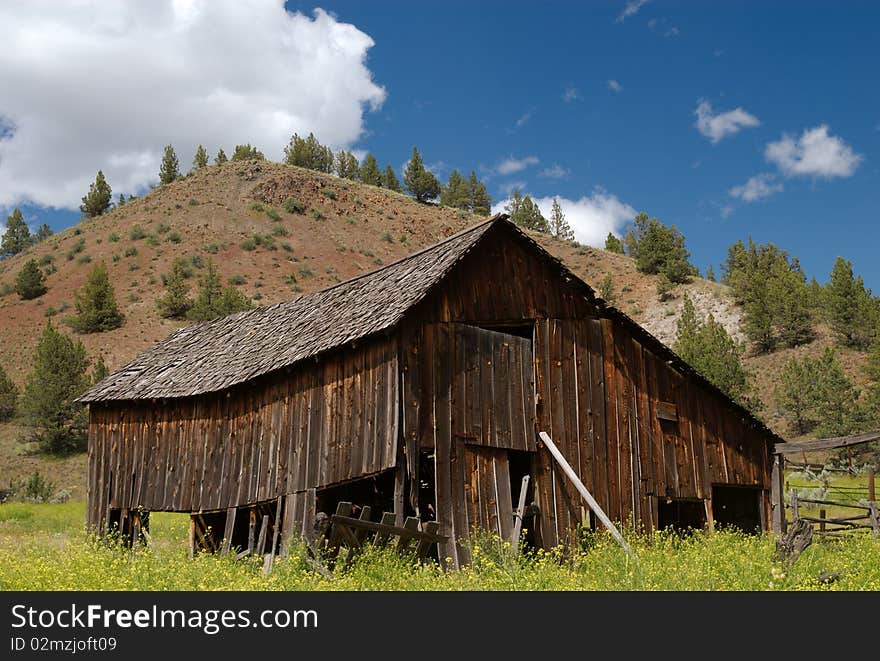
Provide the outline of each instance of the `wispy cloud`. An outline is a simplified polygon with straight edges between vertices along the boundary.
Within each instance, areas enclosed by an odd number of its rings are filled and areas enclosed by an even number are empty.
[[[776,180],[776,176],[770,173],[763,173],[752,177],[744,184],[731,188],[729,193],[732,197],[740,199],[745,202],[752,202],[772,196],[774,194],[783,190],[783,185]]]
[[[592,194],[574,200],[561,196],[533,197],[534,202],[538,205],[543,215],[549,218],[554,199],[558,200],[561,208],[573,230],[578,241],[597,247],[604,246],[604,242],[609,232],[619,235],[626,223],[632,220],[636,214],[635,208],[600,188],[596,188]],[[508,200],[501,200],[492,207],[492,213],[503,212]],[[521,192],[525,193],[524,187],[520,187]]]
[[[695,111],[697,118],[696,127],[701,134],[710,139],[713,144],[718,142],[726,136],[735,134],[744,128],[749,128],[759,126],[761,121],[740,107],[726,112],[713,113],[710,103],[705,100],[700,100]]]
[[[505,199],[495,205],[499,210],[495,211],[493,207],[493,213],[498,213],[503,211],[508,199],[515,190],[523,191],[527,186],[527,182],[519,180],[501,184],[498,188],[502,195]]]
[[[580,98],[579,92],[577,88],[571,85],[565,87],[562,97],[564,102],[570,103]]]
[[[519,117],[515,122],[516,128],[521,128],[530,121],[533,115],[534,110],[529,110]]]
[[[625,7],[617,17],[615,20],[616,23],[623,23],[628,18],[637,14],[644,5],[647,4],[648,0],[632,0],[627,3]]]
[[[778,141],[769,143],[765,149],[765,159],[777,166],[785,176],[809,176],[822,177],[827,179],[852,176],[863,158],[840,138],[829,134],[829,125],[822,124],[812,129],[806,129],[798,139],[786,134]]]
[[[607,85],[608,89],[615,93],[620,93],[625,89],[617,80],[611,79],[607,81]]]
[[[725,219],[729,217],[733,213],[735,209],[732,205],[725,205],[720,208],[720,213],[721,217]]]
[[[668,38],[678,36],[680,33],[679,29],[675,26],[672,27],[665,31],[663,37]]]
[[[503,160],[496,166],[496,172],[501,175],[507,175],[524,170],[531,166],[536,165],[540,162],[538,158],[534,156],[527,156],[519,159],[511,157]]]
[[[544,169],[539,172],[539,177],[545,178],[556,179],[564,178],[570,175],[571,171],[557,164],[555,164],[550,167]]]

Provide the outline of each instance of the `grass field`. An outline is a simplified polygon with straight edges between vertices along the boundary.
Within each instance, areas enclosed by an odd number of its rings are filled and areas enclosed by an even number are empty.
[[[358,559],[350,569],[328,578],[310,569],[298,547],[289,559],[279,560],[269,576],[246,562],[206,555],[190,559],[186,551],[187,516],[157,513],[150,516],[155,549],[133,551],[88,540],[83,528],[84,504],[76,501],[59,505],[18,503],[0,504],[0,590],[535,590],[880,590],[880,543],[866,535],[845,539],[812,544],[789,570],[773,563],[773,537],[750,537],[731,532],[700,532],[685,538],[664,534],[648,539],[629,536],[637,559],[629,559],[606,534],[593,536],[581,550],[532,553],[515,559],[490,540],[475,545],[473,566],[446,573],[433,564],[420,566],[389,551],[371,550]],[[839,581],[823,586],[817,579],[822,571],[840,571]]]

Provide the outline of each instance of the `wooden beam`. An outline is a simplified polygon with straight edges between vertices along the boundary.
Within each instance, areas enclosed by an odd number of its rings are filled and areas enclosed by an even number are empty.
[[[237,507],[231,507],[227,509],[227,514],[225,526],[223,543],[221,553],[224,556],[230,552],[232,536],[233,536],[234,526]]]
[[[511,542],[512,550],[514,555],[518,554],[518,549],[521,535],[527,490],[530,478],[527,474],[522,479],[517,508],[514,514],[514,525]]]
[[[771,529],[773,533],[778,536],[785,533],[785,514],[784,491],[784,466],[785,458],[781,455],[775,455],[773,459],[773,463],[771,475],[771,491],[770,495],[771,517]]]
[[[880,430],[877,430],[856,435],[813,440],[781,443],[774,444],[774,454],[792,454],[810,451],[824,450],[847,447],[880,440]]]
[[[563,470],[565,474],[572,482],[581,495],[602,523],[628,555],[632,556],[633,554],[621,534],[610,520],[578,477],[565,458],[555,445],[547,433],[542,431],[539,435],[545,446]]]

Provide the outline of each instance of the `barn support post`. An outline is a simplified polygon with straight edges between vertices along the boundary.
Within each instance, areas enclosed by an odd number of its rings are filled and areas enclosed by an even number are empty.
[[[771,529],[774,534],[778,536],[786,532],[785,506],[784,499],[784,457],[780,454],[775,454],[774,456],[771,477]]]
[[[623,537],[581,481],[568,462],[558,449],[547,433],[542,431],[539,435],[541,439],[561,468],[602,523],[628,555],[632,556],[633,554]]]

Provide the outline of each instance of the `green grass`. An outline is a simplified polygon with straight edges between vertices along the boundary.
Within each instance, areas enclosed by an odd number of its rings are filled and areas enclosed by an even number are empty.
[[[277,560],[273,573],[266,575],[250,563],[204,554],[190,560],[185,549],[188,520],[184,514],[152,513],[150,526],[156,549],[129,550],[110,542],[98,542],[87,537],[83,525],[85,509],[81,502],[58,505],[12,503],[0,505],[0,590],[561,590],[880,590],[880,543],[866,535],[812,544],[788,571],[773,563],[774,540],[771,536],[751,537],[731,532],[701,532],[683,538],[670,534],[658,534],[649,539],[628,535],[637,559],[628,558],[606,533],[589,535],[581,550],[540,551],[517,558],[496,541],[485,537],[473,546],[474,563],[460,570],[444,571],[435,564],[420,565],[389,550],[368,549],[349,569],[327,577],[315,572],[306,561],[303,548],[295,544],[289,558]],[[820,572],[841,571],[840,580],[827,586],[817,582]]]

